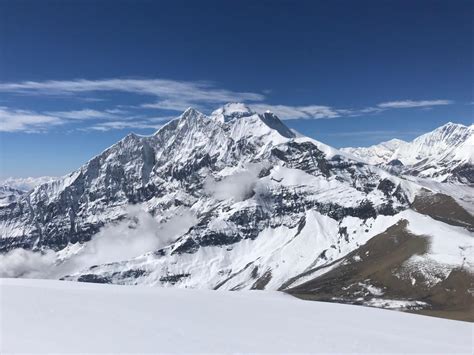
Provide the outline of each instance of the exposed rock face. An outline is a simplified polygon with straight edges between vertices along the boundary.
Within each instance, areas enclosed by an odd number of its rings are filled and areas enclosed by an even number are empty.
[[[207,116],[191,108],[150,136],[129,135],[66,177],[39,186],[7,206],[0,207],[0,253],[20,247],[37,251],[54,250],[57,255],[57,277],[70,280],[122,284],[143,284],[180,287],[201,287],[215,289],[275,289],[291,287],[303,281],[309,271],[325,267],[357,249],[401,219],[400,214],[414,206],[419,211],[440,219],[415,198],[421,191],[421,186],[356,159],[347,154],[306,137],[297,137],[272,113],[257,114],[243,104],[230,104]],[[87,255],[106,244],[100,238],[120,242],[121,233],[141,238],[142,234],[151,235],[153,249],[131,255],[104,260],[94,258],[94,265],[84,262]],[[130,212],[130,205],[146,214]]]

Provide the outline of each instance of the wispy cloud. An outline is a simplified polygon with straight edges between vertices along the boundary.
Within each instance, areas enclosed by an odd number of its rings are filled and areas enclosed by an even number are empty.
[[[0,82],[0,93],[84,99],[91,102],[100,101],[105,97],[110,100],[110,92],[130,94],[140,98],[139,102],[133,105],[117,105],[107,109],[95,109],[92,103],[83,108],[69,111],[53,111],[39,112],[10,109],[3,107],[0,113],[2,125],[0,131],[22,131],[33,132],[46,130],[48,126],[66,124],[81,123],[81,130],[87,121],[89,126],[84,129],[107,131],[113,129],[134,129],[155,128],[165,121],[170,119],[169,112],[159,112],[160,117],[148,117],[158,111],[166,111],[181,112],[190,106],[207,113],[227,102],[245,102],[258,112],[272,111],[283,120],[304,119],[331,119],[341,117],[353,117],[371,115],[376,115],[386,110],[416,108],[429,109],[436,106],[453,104],[453,101],[445,99],[427,100],[414,100],[410,99],[384,102],[361,108],[339,108],[328,105],[313,104],[305,105],[274,105],[266,103],[269,90],[263,93],[234,91],[220,88],[215,83],[170,80],[166,79],[116,79],[90,80],[85,79],[53,81]]]
[[[190,101],[176,99],[174,100],[167,99],[167,100],[158,101],[153,103],[146,103],[139,106],[143,108],[155,109],[175,111],[183,111],[191,106],[197,109],[201,108],[201,104],[197,102],[188,102]]]
[[[422,100],[418,101],[412,100],[408,100],[394,101],[384,102],[377,105],[379,108],[388,109],[410,108],[425,107],[429,107],[443,105],[448,105],[453,104],[453,101],[444,99],[442,100]]]
[[[157,129],[161,127],[163,123],[173,118],[172,116],[161,116],[131,115],[126,111],[119,109],[107,109],[102,111],[90,109],[66,111],[39,112],[15,109],[3,106],[0,106],[0,131],[5,132],[14,132],[37,133],[44,132],[51,129],[54,126],[72,124],[82,122],[88,122],[88,127],[79,126],[79,130],[88,130],[105,131],[121,129]]]
[[[358,136],[365,137],[391,137],[403,135],[419,135],[425,132],[421,131],[408,131],[386,130],[371,130],[367,131],[344,131],[331,133],[327,134],[328,136],[345,137],[360,137]]]
[[[356,111],[355,113],[358,114],[365,114],[378,113],[383,111],[385,110],[379,107],[367,107]]]
[[[151,96],[156,98],[156,102],[146,104],[142,107],[159,108],[164,108],[172,110],[181,110],[185,107],[203,104],[216,104],[234,101],[261,101],[265,98],[262,94],[250,92],[239,92],[218,88],[215,84],[207,82],[192,82],[163,79],[114,79],[94,80],[76,79],[78,80],[60,81],[29,81],[14,83],[0,83],[0,92],[35,95],[72,95],[84,93],[99,92],[123,92]]]
[[[163,124],[155,124],[149,121],[108,121],[106,122],[102,122],[89,127],[85,130],[107,131],[111,130],[132,129],[159,129]]]
[[[320,105],[293,106],[283,105],[273,105],[262,103],[256,103],[251,106],[258,112],[271,111],[284,120],[299,119],[326,119],[342,117],[353,117],[371,114],[377,114],[390,109],[414,108],[431,109],[433,106],[448,105],[455,103],[450,100],[423,100],[419,101],[411,100],[404,100],[402,101],[393,101],[380,103],[375,106],[371,106],[359,109],[355,108],[345,109],[330,107],[332,106]]]
[[[158,79],[116,79],[94,80],[77,79],[66,81],[29,81],[13,83],[0,83],[0,92],[28,95],[59,95],[72,96],[86,93],[115,92],[124,92],[155,97],[155,101],[143,103],[134,108],[176,111],[182,111],[191,106],[205,111],[224,103],[241,101],[251,103],[255,110],[260,111],[270,110],[284,119],[317,119],[338,117],[345,112],[339,112],[328,106],[318,105],[294,106],[262,104],[266,95],[252,92],[240,92],[218,88],[215,84],[207,82],[193,82]],[[78,111],[64,112],[53,112],[61,117],[68,119],[80,119],[107,118],[111,113],[97,111],[88,109]]]
[[[331,107],[318,105],[298,106],[276,105],[262,104],[253,104],[252,108],[259,112],[271,111],[281,118],[285,120],[296,119],[316,119],[333,118],[340,117],[343,113]]]
[[[117,114],[122,112],[115,110],[109,110],[101,111],[90,109],[81,109],[83,110],[64,111],[46,112],[51,115],[52,115],[66,119],[77,120],[103,119],[113,119],[119,117]]]
[[[5,132],[18,132],[20,131],[33,133],[34,132],[41,132],[46,130],[49,126],[62,124],[63,122],[60,118],[51,115],[43,114],[27,110],[17,110],[2,106],[0,108],[0,131]]]

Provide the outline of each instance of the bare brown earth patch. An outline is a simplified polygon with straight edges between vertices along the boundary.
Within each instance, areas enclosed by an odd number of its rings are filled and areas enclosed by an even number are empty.
[[[429,245],[429,238],[412,234],[407,229],[407,220],[401,220],[396,224],[390,227],[384,232],[374,237],[364,245],[332,264],[337,266],[325,273],[295,287],[290,288],[284,291],[302,299],[366,305],[374,304],[373,301],[411,301],[411,304],[404,308],[405,311],[453,319],[474,321],[472,289],[474,282],[474,275],[465,269],[454,270],[442,281],[432,286],[427,282],[422,273],[414,273],[407,277],[403,276],[404,262],[414,255],[427,253]],[[318,268],[305,273],[305,277],[322,270]]]
[[[430,192],[426,191],[416,196],[411,207],[416,211],[448,224],[464,227],[474,231],[474,217],[461,206],[457,203],[455,199],[447,195],[439,193],[434,194]]]

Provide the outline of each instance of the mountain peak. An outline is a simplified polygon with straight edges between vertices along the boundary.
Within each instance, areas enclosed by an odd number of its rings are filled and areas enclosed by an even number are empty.
[[[457,132],[457,131],[462,132],[466,131],[470,129],[470,127],[459,123],[449,122],[439,127],[432,132],[444,132],[448,133]]]
[[[203,115],[203,114],[192,107],[188,107],[181,115],[180,118],[184,119],[188,119],[189,118]]]
[[[258,113],[245,104],[241,103],[233,103],[229,103],[212,112],[210,118],[219,122],[224,123],[236,124],[240,127],[238,130],[240,135],[244,126],[246,130],[250,130],[252,134],[264,132],[256,127],[263,124],[265,133],[268,130],[276,132],[285,139],[294,138],[295,134],[274,114],[270,112],[266,112],[262,114]],[[240,122],[242,118],[247,122]]]
[[[448,144],[452,145],[456,145],[462,141],[464,141],[468,136],[472,135],[472,128],[458,123],[449,122],[432,131],[418,137],[413,142],[422,142],[426,144],[431,141],[433,144],[437,144],[442,141],[446,142]]]
[[[382,143],[407,143],[407,142],[401,139],[397,138],[393,138],[389,140]]]
[[[236,118],[247,117],[256,113],[251,108],[246,105],[242,103],[238,103],[234,102],[235,103],[228,103],[223,106],[212,112],[211,117],[212,118],[224,123],[232,120]]]
[[[454,127],[452,126],[461,127],[466,127],[466,126],[462,124],[456,123],[450,121],[445,124],[439,127],[439,128],[448,127]]]

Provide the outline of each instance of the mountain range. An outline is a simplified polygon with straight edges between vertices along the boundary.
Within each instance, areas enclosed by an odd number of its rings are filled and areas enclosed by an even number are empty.
[[[474,219],[468,208],[472,179],[472,127],[448,124],[411,142],[393,141],[369,148],[336,149],[290,130],[277,116],[270,112],[259,114],[243,104],[227,104],[208,116],[191,108],[149,137],[130,134],[67,176],[41,184],[0,207],[0,251],[4,277],[42,277],[102,283],[237,290],[248,289],[282,290],[303,298],[398,309],[469,320],[471,303],[470,285],[473,281],[472,234]]]
[[[422,135],[409,142],[397,139],[393,139],[370,147],[352,148],[344,148],[340,150],[354,155],[367,163],[386,167],[393,172],[425,178],[430,178],[440,182],[457,182],[469,184],[474,184],[474,172],[473,168],[474,160],[474,125],[466,126],[449,122],[431,132]]]
[[[43,177],[11,178],[5,179],[0,181],[0,206],[9,204],[18,200],[20,196],[31,190],[35,187],[42,184],[55,180],[56,178],[48,176],[43,176]]]

